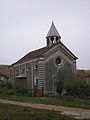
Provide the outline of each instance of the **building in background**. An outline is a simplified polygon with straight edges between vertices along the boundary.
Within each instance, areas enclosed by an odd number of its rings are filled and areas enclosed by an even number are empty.
[[[85,83],[90,85],[90,70],[76,70],[77,74],[76,74],[78,78],[78,79],[86,81],[87,82]]]
[[[9,65],[0,65],[0,85],[1,87],[6,86],[7,83],[9,78]]]

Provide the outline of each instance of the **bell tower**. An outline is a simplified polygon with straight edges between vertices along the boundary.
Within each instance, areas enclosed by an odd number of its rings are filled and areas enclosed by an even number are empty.
[[[47,47],[50,47],[54,44],[60,41],[61,39],[61,37],[56,28],[53,22],[52,23],[52,24],[46,37],[47,43]]]

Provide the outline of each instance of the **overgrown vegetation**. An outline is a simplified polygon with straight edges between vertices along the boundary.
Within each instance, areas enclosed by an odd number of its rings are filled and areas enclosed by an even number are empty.
[[[5,88],[0,88],[0,96],[5,96],[3,95],[8,96],[12,95],[21,96],[25,95],[28,96],[32,96],[32,91],[30,89],[22,88],[9,89],[4,87]]]
[[[90,85],[86,84],[86,83],[83,79],[83,81],[74,77],[72,73],[71,75],[71,70],[70,68],[68,72],[66,71],[63,70],[65,69],[60,69],[57,74],[58,79],[57,84],[57,92],[58,92],[60,96],[56,97],[55,96],[52,98],[48,96],[40,97],[33,97],[32,95],[32,91],[30,89],[22,88],[11,89],[4,88],[0,88],[0,98],[3,98],[13,100],[28,102],[38,103],[47,104],[59,105],[71,107],[75,107],[79,108],[90,109]],[[63,90],[65,90],[64,95],[62,94]],[[10,86],[8,87],[10,88]]]
[[[57,75],[57,83],[56,81],[57,85],[57,91],[59,94],[60,96],[62,94],[75,97],[85,99],[90,99],[90,84],[87,84],[85,80],[80,79],[73,74],[71,68],[68,69],[68,71],[66,71],[62,68],[58,70]],[[65,77],[66,76],[68,77]]]
[[[0,120],[76,120],[76,119],[62,115],[60,115],[60,113],[52,111],[44,110],[36,109],[25,107],[18,106],[6,104],[0,104]]]
[[[82,98],[86,99],[90,99],[90,85],[85,83],[87,82],[86,81],[78,79],[79,78],[73,78],[73,79],[65,81],[65,85],[66,95],[69,95],[67,96],[72,95],[74,97]]]
[[[35,103],[50,104],[54,105],[58,105],[70,107],[75,107],[79,108],[90,109],[90,100],[86,99],[87,100],[76,98],[77,97],[68,96],[50,97],[49,96],[43,97],[34,97],[30,95],[32,94],[27,93],[29,94],[24,93],[26,94],[20,94],[20,92],[16,93],[18,92],[15,93],[16,90],[17,92],[17,90],[2,88],[0,88],[0,98],[12,100],[17,101],[28,102],[32,103],[30,102]],[[13,91],[15,92],[12,92]]]

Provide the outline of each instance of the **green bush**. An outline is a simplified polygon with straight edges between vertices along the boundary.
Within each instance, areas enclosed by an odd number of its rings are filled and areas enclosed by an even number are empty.
[[[32,91],[30,89],[22,88],[9,89],[7,88],[0,88],[0,94],[1,96],[14,95],[19,95],[22,96],[20,95],[32,96]]]
[[[16,90],[17,94],[21,94],[22,95],[27,94],[28,89],[24,88],[16,88]]]
[[[16,94],[14,89],[9,89],[8,91],[8,95],[15,95]]]
[[[87,83],[83,80],[78,79],[74,78],[70,80],[67,80],[65,83],[66,96],[67,95],[71,95],[75,97],[84,98],[90,98],[90,85],[86,84]]]
[[[24,95],[31,96],[31,92],[32,93],[30,89],[24,88],[17,88],[15,89],[17,94],[20,95]]]

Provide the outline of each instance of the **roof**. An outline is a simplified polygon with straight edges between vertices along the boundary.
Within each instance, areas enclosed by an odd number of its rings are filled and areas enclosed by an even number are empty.
[[[90,70],[77,70],[76,72],[78,77],[90,77]]]
[[[19,60],[13,64],[11,65],[19,64],[33,60],[43,56],[44,52],[45,54],[46,52],[57,44],[60,44],[62,49],[63,49],[62,46],[66,49],[64,51],[68,54],[72,56],[73,56],[74,59],[78,59],[77,58],[65,45],[60,42],[59,42],[55,44],[54,43],[51,47],[47,48],[49,47],[45,47],[35,50],[36,51],[32,51],[27,54]],[[67,53],[67,51],[68,51],[68,52]]]
[[[57,30],[53,22],[52,23],[52,24],[46,37],[52,36],[56,36],[60,37],[60,35]]]
[[[43,47],[43,48],[38,49],[34,51],[32,51],[27,54],[15,63],[12,65],[17,64],[29,61],[34,59],[38,59],[37,58],[42,56],[48,49],[47,47]]]

